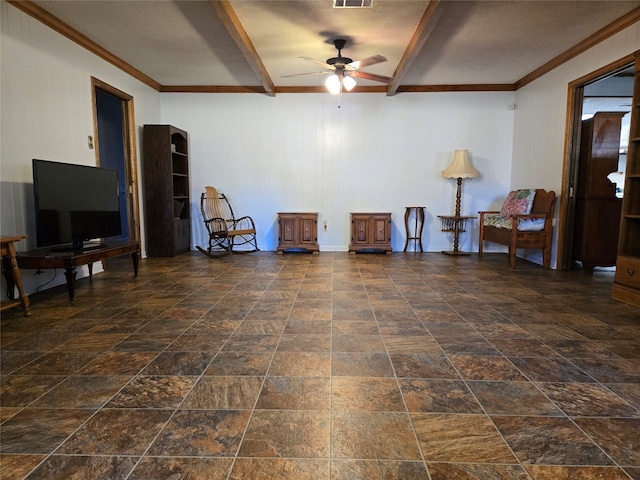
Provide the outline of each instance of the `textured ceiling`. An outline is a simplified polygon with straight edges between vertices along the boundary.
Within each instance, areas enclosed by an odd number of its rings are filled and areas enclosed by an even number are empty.
[[[124,0],[40,1],[31,2],[9,2],[19,8],[31,3],[40,13],[33,16],[56,21],[72,38],[77,32],[108,53],[163,87],[258,87],[271,85],[274,94],[287,88],[322,87],[325,75],[296,75],[324,71],[321,63],[337,54],[331,40],[344,37],[348,42],[342,54],[356,60],[379,54],[387,58],[386,62],[366,67],[362,71],[393,78],[396,88],[415,86],[512,86],[543,66],[614,25],[623,26],[640,19],[640,1],[474,0],[470,1],[374,0],[372,8],[338,9],[332,7],[332,0],[242,0],[222,1]],[[388,88],[380,82],[358,78],[358,86]],[[300,57],[318,59],[318,63]]]

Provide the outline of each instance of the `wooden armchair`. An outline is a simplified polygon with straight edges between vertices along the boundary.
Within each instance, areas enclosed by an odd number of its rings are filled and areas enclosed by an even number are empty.
[[[253,245],[253,250],[247,251],[260,251],[257,245],[255,224],[251,216],[236,218],[228,198],[224,193],[220,193],[213,187],[207,186],[201,196],[201,211],[203,219],[209,238],[209,246],[205,249],[197,246],[198,250],[209,256],[213,256],[214,253],[222,251],[232,254],[234,246],[249,244]]]
[[[483,252],[483,241],[492,242],[505,245],[509,248],[509,261],[511,269],[516,267],[516,248],[538,248],[542,250],[544,268],[549,268],[551,259],[552,229],[553,209],[556,197],[553,191],[548,192],[542,189],[536,189],[533,198],[533,202],[529,204],[529,213],[520,213],[510,208],[506,208],[509,200],[514,200],[522,205],[526,203],[524,197],[534,191],[531,190],[520,190],[511,192],[501,211],[480,211],[479,242],[479,257]],[[521,200],[516,199],[520,196]]]

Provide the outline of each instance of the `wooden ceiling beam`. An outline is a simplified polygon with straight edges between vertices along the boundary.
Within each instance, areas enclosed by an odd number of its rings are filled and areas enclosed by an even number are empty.
[[[389,96],[395,95],[398,91],[399,87],[403,84],[404,78],[411,68],[425,43],[435,27],[439,19],[444,8],[441,4],[440,0],[431,0],[427,6],[423,15],[392,77],[392,81],[388,85],[386,94]]]
[[[45,25],[123,71],[128,74],[154,89],[160,92],[161,84],[150,77],[115,55],[108,51],[98,44],[72,27],[57,18],[33,2],[28,0],[9,0],[8,3],[39,21]]]
[[[640,21],[640,7],[637,7],[608,25],[604,27],[566,51],[562,53],[543,65],[526,75],[515,83],[516,89],[519,89],[539,78],[549,72],[560,66],[584,52],[628,27],[639,21]]]
[[[266,93],[270,96],[275,96],[276,88],[254,46],[240,21],[229,0],[209,0],[220,19],[248,62],[251,68],[258,78]]]

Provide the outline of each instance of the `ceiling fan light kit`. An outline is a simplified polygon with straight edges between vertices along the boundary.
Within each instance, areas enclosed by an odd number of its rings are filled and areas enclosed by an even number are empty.
[[[330,93],[334,95],[338,95],[342,90],[343,88],[348,92],[352,90],[356,85],[356,81],[350,76],[344,73],[345,72],[339,73],[337,71],[334,75],[330,75],[325,82],[325,85]]]
[[[336,75],[331,75],[325,80],[325,85],[330,93],[334,95],[336,95],[340,93],[341,87],[341,83],[340,78]]]
[[[356,85],[356,81],[350,76],[344,76],[342,81],[344,87],[347,91],[351,91]]]
[[[352,60],[351,58],[342,56],[341,51],[347,43],[347,39],[336,39],[332,42],[338,51],[338,56],[327,59],[324,63],[308,57],[300,57],[306,60],[321,64],[328,72],[317,72],[289,75],[285,75],[288,77],[302,75],[332,73],[325,81],[325,85],[331,94],[338,95],[343,89],[348,92],[354,89],[357,82],[353,77],[357,77],[383,83],[389,83],[391,78],[380,75],[367,73],[358,69],[368,66],[384,62],[388,59],[381,55],[376,55],[357,61]]]

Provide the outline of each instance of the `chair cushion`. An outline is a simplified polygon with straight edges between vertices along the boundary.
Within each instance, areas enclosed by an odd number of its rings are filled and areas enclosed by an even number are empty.
[[[492,226],[498,228],[507,229],[511,230],[512,226],[512,217],[509,217],[498,214],[484,215],[484,226]],[[520,231],[540,231],[544,229],[545,222],[545,218],[529,218],[525,219],[519,219],[517,229]]]
[[[510,217],[516,215],[524,215],[530,213],[536,193],[535,189],[521,189],[519,190],[511,191],[503,204],[501,211],[501,215],[504,217]]]

